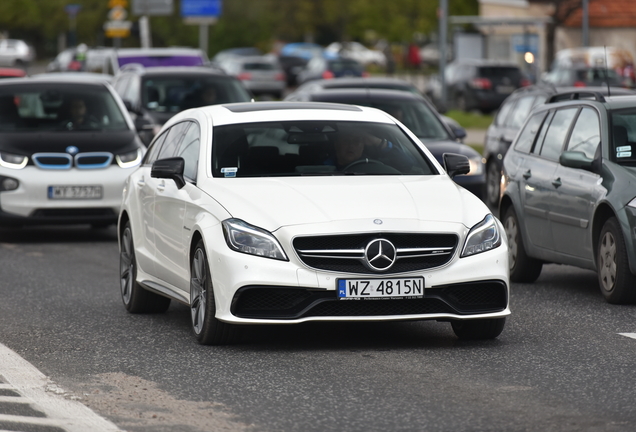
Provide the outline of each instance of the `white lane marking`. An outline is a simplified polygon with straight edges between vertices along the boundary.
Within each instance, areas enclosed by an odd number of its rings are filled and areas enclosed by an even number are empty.
[[[88,430],[92,432],[122,432],[116,425],[101,417],[84,405],[74,400],[70,400],[59,394],[59,387],[54,385],[36,368],[4,345],[0,344],[0,376],[4,377],[6,383],[0,384],[1,388],[13,388],[33,404],[33,408],[44,413],[47,417],[43,418],[7,415],[0,414],[0,421],[16,422],[22,424],[35,424],[57,426],[62,428],[69,432],[84,432]],[[51,392],[53,386],[55,391]],[[17,396],[12,399],[19,399]]]
[[[636,333],[618,333],[619,335],[624,336],[631,338],[636,339]]]

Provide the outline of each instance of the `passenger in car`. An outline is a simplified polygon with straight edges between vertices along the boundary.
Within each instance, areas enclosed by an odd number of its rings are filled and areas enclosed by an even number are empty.
[[[96,117],[89,113],[84,99],[80,97],[72,97],[68,105],[68,112],[65,119],[63,121],[63,127],[69,130],[86,129],[95,129],[99,128],[99,122]],[[63,111],[61,115],[65,115]]]

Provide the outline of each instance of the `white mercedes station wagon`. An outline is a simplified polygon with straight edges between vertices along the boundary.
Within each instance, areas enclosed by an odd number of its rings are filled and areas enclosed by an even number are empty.
[[[236,339],[239,324],[292,324],[310,321],[377,321],[424,320],[449,321],[458,338],[475,339],[496,338],[501,332],[509,313],[508,247],[502,226],[478,198],[452,181],[450,177],[467,173],[470,168],[466,156],[445,154],[443,168],[417,137],[388,114],[372,108],[327,103],[259,102],[209,106],[183,111],[167,122],[153,141],[140,167],[130,175],[124,189],[119,224],[121,294],[125,308],[132,313],[166,311],[172,299],[190,306],[193,332],[201,344],[226,344]]]

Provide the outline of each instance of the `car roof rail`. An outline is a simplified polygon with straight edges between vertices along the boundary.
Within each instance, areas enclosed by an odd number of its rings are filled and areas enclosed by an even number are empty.
[[[579,100],[583,99],[590,100],[594,100],[600,102],[605,102],[605,98],[600,92],[592,91],[573,91],[571,92],[565,92],[556,94],[552,96],[548,99],[547,104],[552,103],[570,100]]]

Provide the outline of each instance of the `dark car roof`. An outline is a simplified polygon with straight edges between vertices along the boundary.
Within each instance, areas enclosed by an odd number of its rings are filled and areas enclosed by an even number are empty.
[[[389,85],[411,89],[417,89],[414,85],[406,81],[395,78],[373,77],[346,77],[335,79],[327,79],[315,80],[311,82],[311,86],[319,86],[326,89],[333,88],[362,88],[371,87],[382,88],[381,85]]]
[[[227,76],[227,74],[221,70],[204,66],[163,66],[146,68],[142,66],[137,67],[133,66],[129,67],[124,66],[121,70],[121,73],[135,72],[141,75],[153,76],[174,74],[175,75],[208,75]]]
[[[540,94],[551,95],[559,93],[564,93],[585,91],[592,92],[598,92],[604,95],[608,94],[608,86],[589,86],[585,87],[563,86],[556,86],[550,83],[543,82],[531,86],[519,88],[512,93],[511,97],[521,96],[524,94]],[[611,95],[636,95],[636,90],[617,87],[611,87],[609,91]]]
[[[398,90],[374,88],[335,88],[331,89],[327,88],[309,92],[308,93],[314,101],[329,100],[335,101],[339,99],[362,99],[378,101],[388,100],[395,101],[419,101],[426,102],[425,98],[419,95],[409,92]]]

